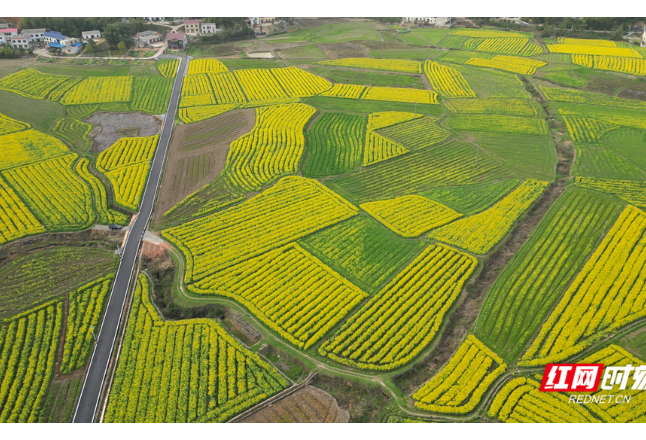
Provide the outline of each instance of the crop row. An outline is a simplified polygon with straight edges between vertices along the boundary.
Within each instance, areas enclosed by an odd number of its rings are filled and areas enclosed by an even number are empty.
[[[356,215],[357,209],[314,180],[297,177],[285,177],[257,196],[231,208],[163,231],[164,236],[178,246],[186,258],[187,264],[185,275],[185,283],[191,284],[200,280],[212,273],[286,244],[320,229]]]
[[[477,254],[486,254],[507,234],[517,220],[542,193],[548,183],[534,180],[527,180],[503,199],[487,210],[475,215],[461,219],[435,230],[430,233],[429,237],[461,248]]]
[[[522,365],[540,365],[568,358],[627,324],[645,315],[643,290],[646,279],[644,268],[646,264],[646,214],[640,210],[628,205],[568,289],[542,328],[539,334],[523,357]]]
[[[188,75],[198,74],[203,73],[213,73],[228,72],[228,68],[220,61],[216,59],[191,59],[189,65],[188,71]]]
[[[564,122],[571,138],[574,142],[592,144],[598,143],[604,134],[617,127],[603,122],[596,119],[588,118],[584,116],[562,116]]]
[[[104,224],[118,224],[125,225],[128,221],[128,216],[109,207],[108,199],[105,187],[99,179],[89,171],[89,160],[85,158],[80,158],[76,166],[76,171],[80,177],[90,185],[94,196],[94,207],[99,217],[99,223]]]
[[[413,394],[416,407],[432,412],[454,414],[463,414],[472,411],[479,403],[485,393],[496,378],[503,374],[507,367],[501,358],[483,344],[474,335],[469,335],[444,368],[434,377]]]
[[[592,39],[580,39],[572,38],[558,37],[556,41],[558,44],[579,45],[585,45],[603,47],[618,47],[616,42],[608,40]]]
[[[379,130],[378,134],[408,149],[415,150],[431,146],[439,143],[447,139],[452,134],[437,124],[437,120],[431,117],[424,117],[385,128]]]
[[[475,99],[463,98],[461,99],[453,99],[444,101],[443,103],[449,111],[456,113],[475,114],[485,114],[490,115],[494,114],[527,117],[536,117],[540,115],[538,106],[535,102],[521,99],[505,98],[483,98]]]
[[[133,77],[129,76],[115,76],[113,77],[89,77],[77,84],[66,93],[61,100],[61,104],[68,105],[120,102],[130,102],[133,88]]]
[[[348,320],[331,339],[325,341],[319,350],[321,354],[341,363],[361,369],[378,370],[390,370],[406,364],[427,347],[439,329],[446,313],[460,293],[464,284],[478,263],[474,258],[442,245],[431,245],[408,266],[401,271],[382,291],[377,294]]]
[[[550,87],[539,85],[539,89],[548,100],[552,101],[591,105],[606,106],[639,110],[646,110],[646,102],[634,100],[611,97],[602,94],[589,92],[581,90]]]
[[[140,111],[152,114],[162,114],[167,112],[168,105],[171,95],[174,82],[173,78],[143,77],[134,77],[133,95],[130,104],[130,110],[135,111]]]
[[[30,128],[29,124],[16,120],[0,113],[0,135],[3,135],[15,132],[24,130]]]
[[[47,99],[50,94],[59,87],[63,87],[68,83],[74,84],[79,81],[77,79],[62,75],[55,75],[43,73],[33,69],[25,69],[0,79],[0,90],[3,90],[15,93],[21,96],[33,99]]]
[[[86,123],[70,117],[66,117],[59,120],[53,129],[53,133],[67,141],[75,148],[79,151],[86,151],[91,143],[88,136],[92,129],[92,125]]]
[[[404,237],[416,237],[430,230],[446,224],[462,216],[463,215],[441,204],[417,195],[408,195],[392,199],[365,203],[359,206],[391,230]]]
[[[207,420],[223,422],[285,388],[289,384],[282,376],[256,354],[243,347],[211,319],[196,319],[166,322],[159,317],[149,299],[149,282],[143,273],[138,279],[119,360],[105,414],[105,422],[190,422]]]
[[[387,111],[370,114],[368,121],[365,145],[363,151],[363,158],[362,165],[366,166],[392,158],[409,152],[409,150],[401,145],[386,138],[374,132],[375,130],[416,119],[421,117],[421,115],[412,113],[402,112]]]
[[[490,59],[476,58],[471,58],[464,63],[467,64],[477,66],[495,68],[495,69],[508,71],[514,73],[526,75],[534,75],[537,69],[547,64],[544,62],[521,57],[498,55]]]
[[[46,304],[8,320],[7,325],[0,328],[0,423],[37,422],[52,375],[63,317],[62,302],[58,301]]]
[[[530,56],[542,53],[541,47],[527,38],[487,38],[474,49],[479,51],[499,53],[511,55],[523,55]]]
[[[43,227],[11,188],[4,181],[0,176],[0,245],[29,235],[34,235],[46,231]]]
[[[164,78],[173,78],[176,76],[179,64],[179,60],[175,59],[171,59],[169,60],[160,60],[156,62],[156,67],[160,73]]]
[[[546,121],[542,119],[521,117],[484,114],[474,114],[472,115],[464,115],[450,116],[446,123],[449,128],[462,131],[475,131],[524,134],[533,135],[549,135],[549,130]]]

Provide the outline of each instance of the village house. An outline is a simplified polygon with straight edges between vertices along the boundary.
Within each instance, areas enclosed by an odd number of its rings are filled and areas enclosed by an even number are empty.
[[[165,19],[165,17],[143,17],[143,20],[146,21],[155,22],[164,21]]]
[[[31,37],[34,42],[42,42],[44,37],[43,36],[46,31],[45,27],[40,29],[25,29],[21,30],[20,35],[21,36],[27,37]]]
[[[189,35],[197,35],[200,31],[200,20],[196,19],[189,19],[183,21],[185,28],[185,33]]]
[[[9,45],[15,49],[30,49],[33,45],[33,40],[31,36],[18,35],[13,37],[9,40]]]
[[[92,39],[93,40],[101,39],[102,37],[102,33],[98,30],[93,30],[91,31],[83,31],[82,34],[83,39],[86,40]]]
[[[185,33],[179,32],[174,33],[167,33],[167,40],[168,48],[176,50],[185,49],[187,46],[187,38]]]
[[[274,22],[275,21],[275,17],[249,17],[245,19],[245,21],[249,26],[253,26],[265,24],[270,24]]]
[[[68,37],[56,31],[48,31],[50,32],[45,32],[43,35],[43,41],[48,44],[53,43],[59,43],[64,40]]]
[[[18,30],[14,28],[3,28],[1,29],[0,30],[0,44],[5,44],[10,45],[10,44],[12,37],[17,36],[18,34]]]
[[[203,34],[213,34],[220,31],[222,29],[217,29],[215,23],[201,23],[200,26],[200,33]]]
[[[152,45],[152,43],[162,41],[162,36],[159,32],[148,30],[135,34],[134,39],[135,43],[137,47],[147,47]]]
[[[404,21],[409,22],[425,23],[436,26],[447,26],[451,24],[451,17],[404,17]]]

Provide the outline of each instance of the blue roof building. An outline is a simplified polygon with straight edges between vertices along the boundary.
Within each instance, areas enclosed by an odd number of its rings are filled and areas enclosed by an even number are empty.
[[[66,47],[62,44],[58,42],[52,42],[48,44],[48,47],[57,48],[62,48]]]
[[[56,31],[55,31],[44,32],[43,37],[44,41],[48,43],[57,42],[59,42],[68,38],[68,37]]]

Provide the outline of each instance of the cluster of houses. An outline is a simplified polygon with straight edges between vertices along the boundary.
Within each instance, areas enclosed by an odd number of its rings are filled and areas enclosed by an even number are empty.
[[[47,29],[25,29],[9,28],[7,24],[0,24],[0,44],[4,44],[12,48],[27,50],[32,49],[37,46],[45,46],[49,48],[58,49],[63,53],[70,54],[78,53],[83,43],[77,38],[68,37],[56,31],[47,31]],[[101,32],[97,30],[87,31],[82,33],[83,40],[87,40],[91,39],[96,40],[102,38]]]
[[[424,23],[438,27],[450,26],[451,22],[451,17],[404,17],[403,20],[405,22],[415,22],[419,24]]]

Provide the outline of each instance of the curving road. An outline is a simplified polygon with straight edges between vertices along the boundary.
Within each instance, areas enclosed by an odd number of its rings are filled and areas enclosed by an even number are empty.
[[[121,258],[108,303],[79,398],[76,405],[72,423],[90,423],[94,421],[96,411],[114,347],[128,291],[137,259],[143,236],[147,227],[153,208],[162,173],[177,110],[183,79],[186,73],[188,61],[187,57],[180,57],[180,65],[175,81],[161,136],[152,164],[151,169],[138,214],[136,219],[130,230]],[[166,58],[179,58],[177,57],[162,57]]]

